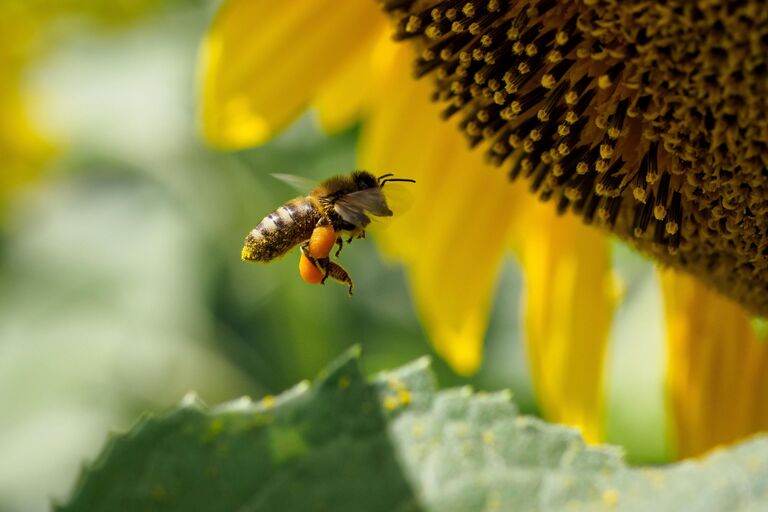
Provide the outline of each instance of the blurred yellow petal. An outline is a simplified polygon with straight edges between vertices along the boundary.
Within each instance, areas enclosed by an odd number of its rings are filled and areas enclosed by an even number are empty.
[[[358,48],[367,46],[378,35],[381,16],[374,1],[351,2],[341,7],[333,0],[295,0],[291,2],[272,2],[264,0],[228,0],[220,9],[204,41],[201,51],[202,122],[204,135],[211,144],[224,148],[235,149],[262,143],[272,137],[303,111],[326,82],[347,64]]]
[[[2,115],[0,119],[0,153],[2,157],[0,164],[0,205],[18,186],[36,178],[44,161],[52,155],[53,146],[34,130],[28,119],[24,99],[19,91],[11,88],[8,80],[0,89],[0,111]]]
[[[525,213],[513,234],[513,244],[518,247],[525,284],[524,318],[527,347],[534,386],[544,417],[578,427],[589,442],[597,442],[603,439],[604,394],[603,379],[605,356],[615,298],[610,273],[610,257],[607,237],[570,215],[558,217],[550,206],[528,199]]]
[[[751,319],[740,306],[704,286],[690,276],[668,270],[661,273],[667,320],[667,399],[671,414],[672,441],[678,458],[694,456],[721,444],[731,443],[760,430],[768,430],[768,340],[760,339],[754,330]]]
[[[466,142],[453,124],[440,121],[438,107],[429,102],[429,85],[410,80],[409,54],[401,51],[396,57],[388,82],[383,85],[376,109],[365,124],[361,144],[361,158],[365,167],[416,179],[412,210],[394,220],[380,238],[386,251],[406,263],[416,305],[437,352],[459,373],[468,374],[477,370],[482,360],[482,347],[493,289],[505,247],[506,233],[514,217],[516,190],[510,186],[503,173],[485,164],[481,152],[467,151]]]
[[[31,121],[29,115],[29,106],[34,104],[24,86],[25,68],[37,51],[35,43],[40,34],[40,26],[44,20],[32,15],[28,10],[19,5],[9,6],[10,12],[4,12],[5,17],[0,24],[0,207],[14,193],[17,187],[33,180],[37,177],[43,164],[53,153],[53,147],[38,131]]]
[[[384,39],[383,43],[392,46],[387,29],[387,22],[384,16],[380,16],[378,20],[373,20],[371,31],[379,34],[379,41],[372,41],[370,45],[357,45],[356,51],[341,70],[328,81],[327,85],[320,90],[315,99],[314,104],[318,111],[318,117],[321,127],[328,133],[338,132],[347,127],[360,118],[363,113],[371,104],[377,76],[377,69],[376,48],[381,46],[381,39]]]

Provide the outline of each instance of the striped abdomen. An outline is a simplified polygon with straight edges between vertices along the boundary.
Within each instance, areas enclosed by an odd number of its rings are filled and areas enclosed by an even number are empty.
[[[299,197],[288,202],[268,215],[247,235],[242,252],[242,260],[267,262],[283,255],[296,246],[309,239],[321,215],[320,211],[316,208],[309,197]]]

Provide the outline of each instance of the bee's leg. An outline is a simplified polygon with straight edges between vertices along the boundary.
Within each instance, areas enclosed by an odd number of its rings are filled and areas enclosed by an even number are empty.
[[[309,253],[308,242],[306,242],[300,246],[300,249],[306,258],[319,270],[323,273],[323,277],[320,283],[324,284],[328,277],[330,277],[337,281],[348,285],[348,294],[352,296],[353,282],[347,271],[340,265],[332,261],[328,258],[313,258]]]
[[[338,248],[335,253],[335,257],[337,257],[339,256],[343,246],[343,239],[340,237],[338,237],[336,241],[336,243],[338,246]]]
[[[320,283],[324,285],[326,281],[329,276],[329,266],[330,260],[331,259],[327,258],[323,260],[317,260],[318,268],[323,272],[323,277]]]
[[[309,245],[306,241],[301,247],[302,252],[312,264],[316,268],[322,272],[323,276],[319,284],[325,284],[325,282],[329,276],[329,270],[330,258],[315,258],[310,255],[309,250]]]
[[[343,283],[348,285],[348,292],[350,296],[354,294],[352,293],[353,287],[353,282],[347,271],[340,265],[332,261],[329,260],[323,263],[325,263],[327,273],[326,277],[329,276],[338,282]]]
[[[361,229],[356,233],[351,233],[349,237],[346,242],[350,243],[355,239],[365,239],[365,231]]]
[[[319,284],[324,284],[328,276],[328,270],[327,263],[329,260],[328,258],[320,259],[312,257],[309,250],[309,241],[303,243],[300,247],[302,254],[309,260],[312,265],[323,273],[323,277]]]

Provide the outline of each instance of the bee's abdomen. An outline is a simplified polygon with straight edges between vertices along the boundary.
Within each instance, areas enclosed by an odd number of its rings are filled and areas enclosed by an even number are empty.
[[[267,215],[246,237],[242,253],[242,260],[267,262],[283,255],[297,245],[309,239],[315,226],[320,218],[320,213],[307,197],[300,197],[289,202]]]

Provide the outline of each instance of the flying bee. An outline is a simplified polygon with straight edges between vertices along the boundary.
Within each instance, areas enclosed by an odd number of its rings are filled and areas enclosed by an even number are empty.
[[[270,213],[246,236],[241,256],[244,261],[267,262],[282,256],[298,245],[301,251],[300,262],[300,275],[309,283],[323,283],[329,277],[348,286],[348,292],[352,295],[353,283],[347,271],[340,265],[330,259],[330,252],[334,245],[339,245],[334,257],[339,255],[346,239],[347,244],[355,238],[365,238],[365,228],[371,223],[371,217],[388,217],[393,215],[383,191],[385,184],[393,182],[403,182],[416,183],[413,179],[395,178],[391,173],[377,177],[368,172],[359,170],[347,175],[340,175],[329,178],[313,189],[308,195],[295,198]]]

